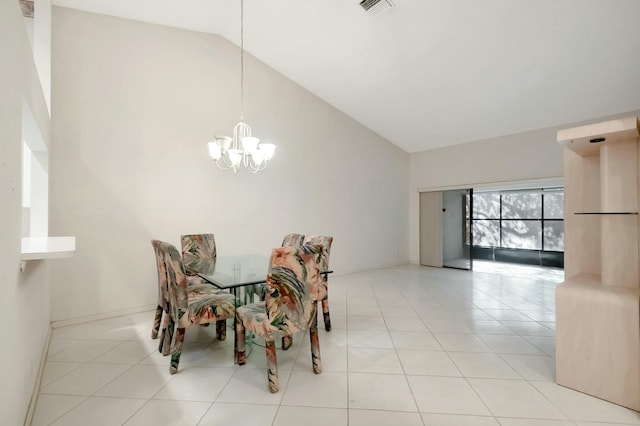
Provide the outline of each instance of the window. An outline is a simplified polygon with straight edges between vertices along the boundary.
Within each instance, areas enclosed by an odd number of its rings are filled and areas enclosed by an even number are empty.
[[[564,251],[564,194],[562,188],[552,188],[554,189],[512,191],[503,193],[497,192],[476,192],[473,196],[473,246],[490,247],[552,251]]]
[[[501,246],[505,248],[524,249],[542,250],[542,246],[541,225],[540,221],[532,220],[501,220]]]
[[[23,154],[22,181],[22,236],[48,236],[48,154],[47,149],[32,112],[25,99],[23,103],[22,126]]]

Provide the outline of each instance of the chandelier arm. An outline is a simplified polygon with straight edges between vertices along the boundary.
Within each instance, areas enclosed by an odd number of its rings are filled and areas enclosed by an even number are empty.
[[[253,173],[257,173],[257,172],[265,169],[268,164],[269,161],[268,160],[264,160],[261,164],[257,165],[256,166],[255,162],[251,161],[249,166],[247,168]]]
[[[226,159],[225,160],[225,155],[223,155],[217,160],[216,161],[216,166],[220,169],[224,171],[225,171],[229,170],[233,168],[233,165],[228,163]]]
[[[216,162],[217,166],[220,168],[225,171],[229,170],[233,170],[234,174],[238,172],[238,165],[234,165],[229,159],[228,161],[228,154],[226,154],[221,157],[222,162],[224,166],[222,167]]]
[[[222,169],[224,170],[228,170],[232,168],[233,168],[233,164],[229,161],[227,160],[228,156],[228,154],[223,154],[220,159],[218,161],[222,160],[222,162],[225,168]],[[220,167],[219,164],[218,167]]]

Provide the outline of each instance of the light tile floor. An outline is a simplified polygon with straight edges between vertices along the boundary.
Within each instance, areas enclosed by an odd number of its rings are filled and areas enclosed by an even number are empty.
[[[262,425],[291,426],[462,425],[542,426],[640,424],[639,413],[554,384],[554,289],[563,276],[558,270],[513,269],[499,264],[501,275],[482,268],[473,272],[409,265],[329,278],[332,332],[320,331],[323,374],[312,374],[308,336],[296,335],[292,349],[278,352],[281,389],[276,395],[267,391],[265,354],[258,346],[244,366],[233,365],[231,332],[227,341],[221,343],[212,338],[213,327],[188,329],[179,373],[169,375],[169,360],[156,352],[157,341],[149,339],[153,312],[137,314],[53,330],[33,425]]]

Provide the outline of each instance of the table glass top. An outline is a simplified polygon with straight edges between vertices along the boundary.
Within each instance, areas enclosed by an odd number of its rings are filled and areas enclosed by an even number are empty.
[[[197,274],[219,288],[229,288],[253,284],[265,283],[268,271],[269,263],[269,257],[258,255],[239,255],[235,256],[218,256],[212,273]]]

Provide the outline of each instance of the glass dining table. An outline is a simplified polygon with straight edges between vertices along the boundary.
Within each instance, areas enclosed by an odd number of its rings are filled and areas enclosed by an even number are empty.
[[[265,284],[269,265],[269,257],[257,255],[238,255],[234,256],[218,256],[211,271],[197,274],[202,278],[219,289],[229,290],[234,294],[238,295],[239,289],[248,290],[252,290],[251,287],[256,285]],[[253,301],[247,299],[242,304],[250,303]]]
[[[264,299],[265,284],[269,266],[269,257],[257,255],[236,255],[234,256],[218,256],[211,271],[197,274],[207,282],[222,290],[229,290],[234,296],[236,307],[256,302]],[[234,315],[233,331],[234,341],[234,363],[236,359],[237,350],[236,325],[237,319]],[[246,341],[247,345],[247,356],[252,351],[253,336],[247,331]]]
[[[203,279],[214,286],[222,290],[229,290],[234,295],[236,307],[264,300],[264,294],[266,290],[266,280],[269,268],[269,256],[253,255],[236,255],[234,256],[218,256],[210,271],[197,274]],[[247,355],[251,352],[255,338],[247,329],[246,333]],[[234,325],[233,329],[234,341],[234,363],[237,355],[237,348],[236,327],[237,317],[234,316]],[[321,274],[328,274],[334,271],[321,271]]]

